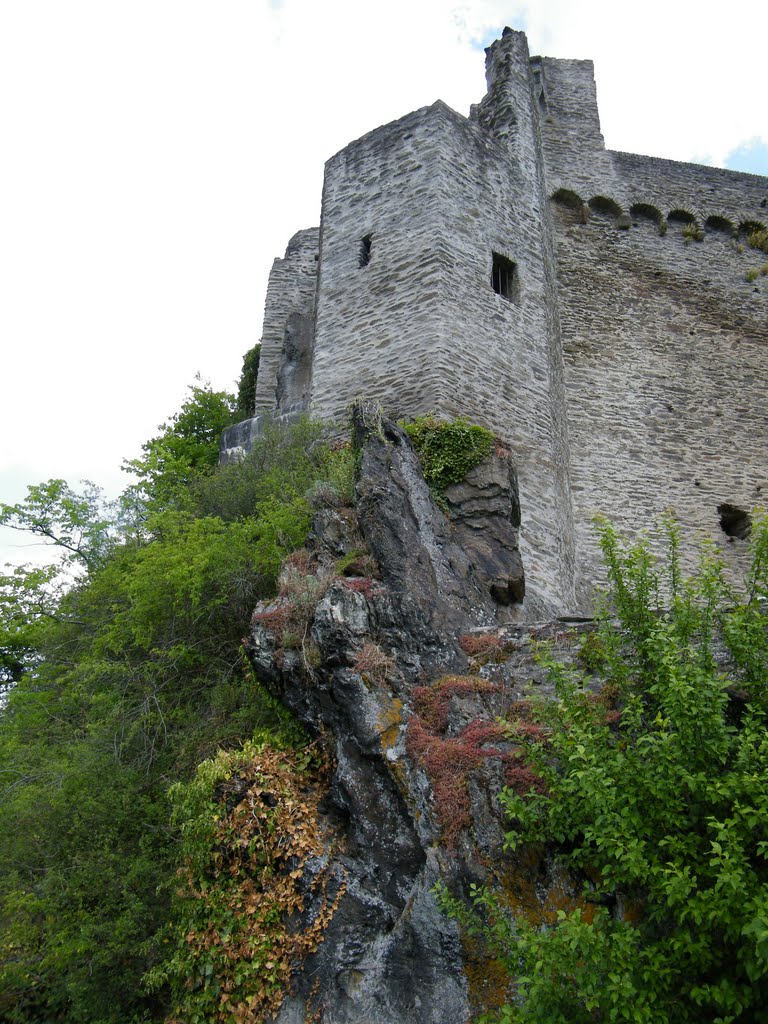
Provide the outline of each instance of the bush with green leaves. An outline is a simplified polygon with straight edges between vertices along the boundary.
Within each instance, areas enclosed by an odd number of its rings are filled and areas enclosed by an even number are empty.
[[[325,443],[318,427],[305,422],[288,431],[269,431],[240,466],[216,468],[218,433],[232,411],[229,397],[199,386],[134,465],[141,484],[112,504],[90,485],[77,491],[58,479],[30,488],[26,501],[0,507],[0,520],[52,544],[51,566],[7,571],[0,579],[0,683],[5,688],[0,713],[0,1019],[16,1024],[58,1020],[70,1024],[138,1024],[165,1019],[169,996],[167,985],[148,991],[141,979],[166,958],[165,930],[173,915],[171,892],[180,826],[169,821],[168,786],[192,779],[197,765],[222,750],[236,751],[257,731],[286,745],[286,714],[258,683],[241,651],[255,601],[275,593],[280,565],[287,554],[304,544],[312,513],[306,494],[329,479],[349,488],[351,457]]]
[[[768,734],[766,716],[768,669],[768,521],[762,516],[752,526],[753,561],[743,594],[728,587],[717,552],[708,549],[694,578],[684,579],[680,569],[678,529],[667,522],[668,562],[661,569],[644,542],[624,546],[607,522],[600,528],[611,588],[600,632],[600,672],[610,683],[610,700],[598,697],[587,678],[544,656],[556,685],[556,700],[539,704],[537,717],[548,738],[528,745],[527,759],[545,785],[523,796],[506,790],[501,798],[512,825],[505,841],[512,858],[537,851],[541,862],[558,863],[570,876],[576,895],[554,924],[543,925],[530,914],[507,918],[490,892],[474,889],[478,919],[458,900],[443,893],[444,906],[472,928],[484,930],[504,959],[517,996],[499,1013],[498,1020],[577,1024],[596,1021],[716,1024],[762,1020],[768,1003]]]
[[[747,234],[747,241],[750,247],[768,254],[768,229],[759,227],[756,227]]]
[[[253,416],[256,406],[256,384],[259,378],[259,363],[261,359],[261,342],[248,350],[243,357],[243,367],[237,387],[237,402],[234,415],[236,420],[246,420]]]
[[[258,504],[278,497],[285,501],[311,499],[318,486],[332,492],[339,503],[352,503],[354,496],[354,466],[352,448],[345,444],[331,444],[326,440],[327,426],[303,416],[288,429],[275,424],[267,424],[251,450],[240,462],[219,467],[215,473],[194,478],[190,488],[190,498],[198,515],[217,515],[227,521],[252,516]]]
[[[493,453],[495,440],[492,432],[461,417],[453,421],[442,420],[433,414],[428,414],[403,425],[419,457],[424,477],[429,486],[439,493],[452,484],[460,482],[466,476],[467,472]]]

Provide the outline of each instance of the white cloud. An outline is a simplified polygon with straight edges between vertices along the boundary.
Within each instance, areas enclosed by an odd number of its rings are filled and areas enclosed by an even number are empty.
[[[463,112],[484,93],[482,50],[506,25],[527,26],[532,53],[594,59],[604,134],[609,147],[686,159],[698,153],[718,162],[747,139],[768,136],[763,80],[766,13],[755,5],[659,0],[623,5],[592,0],[456,0],[392,0],[386,8],[356,0],[229,0],[225,5],[207,0],[38,0],[0,5],[0,135],[5,155],[0,167],[0,338],[2,342],[1,459],[34,482],[50,476],[95,479],[115,490],[122,479],[116,469],[180,403],[197,370],[224,388],[235,382],[242,354],[259,338],[268,266],[296,229],[318,222],[323,161],[353,138],[438,97]],[[17,500],[23,493],[9,484],[0,499]]]

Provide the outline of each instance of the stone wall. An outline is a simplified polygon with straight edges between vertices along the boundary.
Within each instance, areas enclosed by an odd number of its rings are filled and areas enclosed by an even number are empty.
[[[440,376],[434,360],[441,327],[439,292],[442,285],[439,202],[436,192],[443,165],[444,141],[451,113],[440,102],[375,131],[348,146],[327,162],[323,194],[320,267],[312,394],[312,411],[328,418],[342,418],[349,402],[359,394],[378,398],[394,416],[437,407],[436,384]]]
[[[656,525],[667,508],[675,509],[691,541],[700,530],[723,542],[726,560],[737,579],[747,559],[744,540],[729,541],[719,526],[718,505],[731,503],[747,510],[764,501],[768,487],[768,401],[764,390],[768,374],[768,289],[745,281],[745,271],[766,258],[724,230],[706,230],[701,241],[685,239],[683,223],[672,221],[663,236],[653,219],[638,217],[627,230],[618,229],[613,214],[592,212],[586,222],[574,211],[553,203],[567,392],[571,483],[578,549],[578,578],[590,584],[598,575],[598,560],[591,516],[599,510],[631,533]],[[588,601],[589,588],[582,587],[582,605]]]
[[[306,408],[309,394],[319,242],[319,228],[311,228],[296,233],[289,242],[283,259],[275,259],[269,278],[261,343],[261,352],[254,413],[258,415],[289,415]]]
[[[347,405],[359,394],[378,399],[390,416],[413,416],[433,409],[447,416],[464,415],[495,430],[514,450],[524,514],[521,549],[535,581],[527,604],[539,614],[558,608],[572,586],[570,502],[565,491],[564,403],[553,363],[561,363],[560,347],[549,312],[554,306],[550,265],[542,243],[542,205],[529,203],[528,196],[542,189],[533,120],[518,117],[514,137],[493,137],[440,102],[359,139],[328,162],[323,200],[317,318],[311,406],[314,413],[327,418],[341,418]],[[494,252],[515,263],[514,297],[494,293],[491,272]],[[360,267],[360,242],[370,236],[370,262]]]
[[[610,155],[605,149],[599,121],[593,65],[591,61],[534,58],[531,65],[534,104],[539,110],[539,120],[549,194],[563,187],[574,189],[589,197],[606,192],[613,195],[620,191]]]
[[[767,261],[745,241],[751,228],[768,223],[768,181],[762,177],[604,150],[591,61],[529,57],[524,34],[508,30],[486,51],[488,92],[466,119],[440,101],[369,133],[332,157],[326,165],[321,227],[294,235],[283,260],[276,260],[269,280],[255,423],[227,435],[228,455],[248,446],[264,415],[289,418],[308,405],[316,416],[339,421],[354,397],[376,398],[389,416],[464,415],[494,430],[510,448],[518,471],[522,521],[519,541],[528,584],[523,616],[588,611],[599,568],[590,515],[599,509],[632,532],[651,526],[668,506],[676,508],[690,534],[702,529],[723,540],[716,508],[727,503],[747,509],[762,500],[768,486],[766,401],[768,277],[748,284],[744,275]],[[745,557],[744,540],[726,542],[726,558],[737,575]]]

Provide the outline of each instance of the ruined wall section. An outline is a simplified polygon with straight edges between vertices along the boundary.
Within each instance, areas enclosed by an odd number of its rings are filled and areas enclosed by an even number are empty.
[[[620,230],[611,211],[592,211],[586,222],[577,210],[553,203],[571,447],[570,472],[577,542],[578,577],[590,585],[602,572],[591,517],[598,510],[630,534],[655,526],[666,509],[674,508],[690,541],[702,530],[723,544],[726,561],[735,580],[742,576],[746,560],[746,542],[726,537],[720,527],[718,506],[726,502],[749,510],[768,495],[768,404],[764,386],[768,375],[768,281],[747,282],[745,272],[765,259],[761,253],[745,246],[727,230],[705,230],[702,242],[686,238],[684,222],[671,221],[663,235],[653,218],[636,216],[628,230]],[[585,584],[579,597],[587,608],[591,587]]]
[[[470,108],[470,119],[476,122],[489,134],[507,146],[512,154],[518,152],[518,140],[523,138],[523,149],[530,140],[533,121],[527,40],[524,33],[505,28],[502,37],[485,49],[486,93],[480,102]]]
[[[749,217],[765,220],[768,203],[768,186],[764,177],[683,162],[606,150],[600,127],[593,62],[586,60],[568,60],[534,57],[530,59],[534,106],[538,112],[549,196],[561,189],[582,196],[585,202],[598,197],[609,198],[625,211],[639,202],[654,205],[664,212],[679,210],[690,212],[702,225],[707,215],[729,218],[737,225]]]
[[[623,200],[623,177],[615,171],[610,153],[606,151],[600,127],[593,62],[588,60],[568,60],[534,57],[530,62],[533,84],[533,101],[538,112],[548,195],[564,187],[586,196],[607,195]]]
[[[761,221],[768,224],[768,181],[766,177],[707,166],[626,153],[608,151],[615,173],[623,182],[628,207],[638,203],[648,203],[656,206],[666,215],[673,210],[688,211],[703,226],[710,217],[726,218],[736,226],[747,221]],[[603,195],[612,195],[604,189]]]
[[[265,306],[254,414],[258,416],[296,413],[306,406],[308,399],[319,247],[319,227],[296,232],[289,242],[283,259],[275,259],[269,278]]]

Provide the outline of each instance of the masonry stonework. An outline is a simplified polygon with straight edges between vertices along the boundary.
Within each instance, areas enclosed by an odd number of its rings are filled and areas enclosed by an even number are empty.
[[[737,578],[745,563],[746,542],[723,534],[717,509],[725,503],[749,510],[768,493],[768,277],[746,280],[767,258],[748,244],[748,237],[768,224],[768,180],[762,177],[605,150],[601,137],[592,62],[529,57],[524,34],[508,30],[487,51],[488,92],[466,119],[439,101],[353,141],[326,164],[320,228],[297,233],[269,276],[255,416],[224,436],[230,455],[248,447],[266,418],[288,420],[304,409],[321,418],[341,420],[350,401],[361,395],[379,400],[389,416],[462,415],[491,428],[510,448],[518,470],[522,519],[520,545],[528,585],[520,617],[589,612],[600,569],[591,517],[600,510],[631,533],[653,526],[670,506],[689,535],[702,531],[722,540],[728,569]]]

